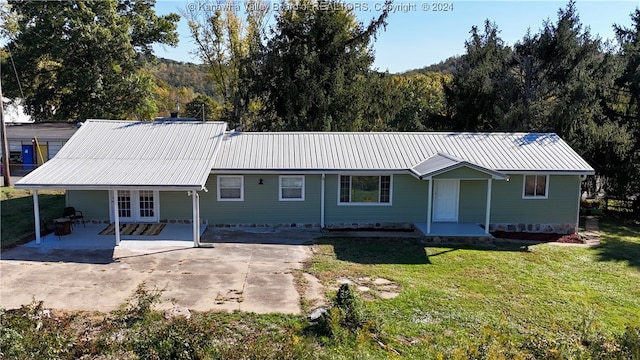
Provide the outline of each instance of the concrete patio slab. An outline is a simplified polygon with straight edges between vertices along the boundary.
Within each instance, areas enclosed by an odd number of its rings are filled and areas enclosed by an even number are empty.
[[[120,246],[109,245],[108,241],[96,242],[93,236],[80,241],[60,240],[47,237],[41,246],[30,243],[0,253],[0,308],[17,308],[34,300],[42,300],[47,308],[109,312],[118,308],[132,295],[140,284],[145,283],[147,288],[163,289],[159,309],[167,309],[177,306],[199,311],[211,310],[296,313],[300,312],[300,296],[295,287],[293,272],[300,269],[311,254],[310,245],[319,231],[278,231],[264,234],[225,229],[224,234],[211,232],[203,236],[213,248],[193,248],[191,242],[152,241],[140,240],[122,242]],[[99,248],[90,249],[88,243]],[[82,231],[74,229],[76,235]]]

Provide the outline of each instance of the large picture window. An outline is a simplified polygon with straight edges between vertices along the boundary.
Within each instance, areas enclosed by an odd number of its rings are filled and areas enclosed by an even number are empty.
[[[340,175],[339,203],[344,204],[391,204],[391,176],[348,176]]]
[[[547,198],[548,186],[548,175],[524,175],[523,194],[523,198]]]
[[[243,176],[218,176],[217,187],[218,201],[243,201]]]
[[[304,176],[280,176],[279,181],[279,201],[304,201],[304,186],[305,180]]]

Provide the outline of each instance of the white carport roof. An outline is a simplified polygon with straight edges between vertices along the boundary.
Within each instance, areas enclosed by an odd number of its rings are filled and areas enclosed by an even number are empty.
[[[88,120],[82,126],[53,158],[17,182],[14,187],[30,189],[55,188],[62,189],[109,189],[122,188],[178,190],[202,190],[210,173],[213,161],[222,141],[227,125],[223,122],[171,121],[152,121]]]

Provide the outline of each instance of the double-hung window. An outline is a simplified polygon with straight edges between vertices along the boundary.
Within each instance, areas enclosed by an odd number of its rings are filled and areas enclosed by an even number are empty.
[[[339,204],[391,204],[391,176],[355,176],[341,175],[339,181]]]
[[[221,175],[217,177],[217,195],[218,201],[244,201],[243,180],[243,176],[223,176]]]
[[[548,194],[548,175],[524,175],[523,194],[523,198],[528,199],[546,199]]]
[[[304,188],[305,180],[304,176],[279,176],[279,201],[304,201]]]

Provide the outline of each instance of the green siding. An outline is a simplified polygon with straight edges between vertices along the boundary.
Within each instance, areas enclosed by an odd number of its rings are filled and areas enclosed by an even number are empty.
[[[463,166],[456,169],[434,176],[433,178],[438,179],[487,179],[491,177],[491,175],[485,173],[468,167],[467,166]]]
[[[580,187],[580,180],[578,175],[549,175],[549,182],[548,199],[523,199],[523,175],[510,175],[510,181],[493,181],[491,223],[567,223],[571,224],[576,222],[578,198]]]
[[[286,224],[290,223],[305,224],[320,224],[321,175],[305,175],[305,201],[278,201],[279,183],[279,175],[244,175],[244,201],[217,201],[217,174],[211,174],[207,183],[208,193],[200,193],[201,218],[207,218],[210,224]],[[259,185],[259,179],[263,178],[263,185]]]
[[[187,191],[171,191],[167,192],[159,191],[160,202],[159,207],[160,214],[159,220],[170,219],[192,219],[193,217],[192,210],[193,212],[192,198],[188,195]],[[207,193],[203,192],[199,192],[201,204],[202,202],[202,196]],[[201,211],[201,218],[205,218],[203,217]],[[210,192],[212,190],[208,188]]]
[[[487,181],[479,180],[461,180],[460,183],[459,206],[459,217],[458,221],[462,223],[484,223],[486,215]],[[494,181],[495,184],[498,181]]]
[[[199,192],[201,218],[208,220],[210,224],[320,224],[321,175],[305,175],[305,201],[278,201],[278,175],[244,175],[244,202],[217,201],[217,175],[210,175],[207,185],[209,192]],[[510,175],[510,181],[494,180],[493,184],[491,208],[491,223],[572,223],[576,222],[578,192],[580,188],[580,176],[554,175],[549,177],[548,199],[522,199],[523,175]],[[393,175],[392,205],[338,205],[338,175],[326,175],[325,224],[396,222],[426,222],[428,181],[418,180],[409,175]],[[486,195],[486,180],[460,180],[459,222],[483,223],[485,219]],[[87,219],[109,219],[109,206],[108,191],[68,190],[66,203],[82,211]],[[160,191],[160,219],[192,219],[192,201],[185,191],[164,192]],[[258,184],[261,177],[264,185]]]
[[[326,216],[325,220],[326,224],[339,223],[366,223],[389,222],[425,222],[427,215],[427,200],[428,182],[416,179],[409,175],[393,175],[392,194],[392,205],[338,205],[338,175],[326,175]]]
[[[109,192],[105,190],[68,190],[66,193],[67,206],[73,206],[78,210],[83,212],[85,219],[104,220],[109,219]]]

